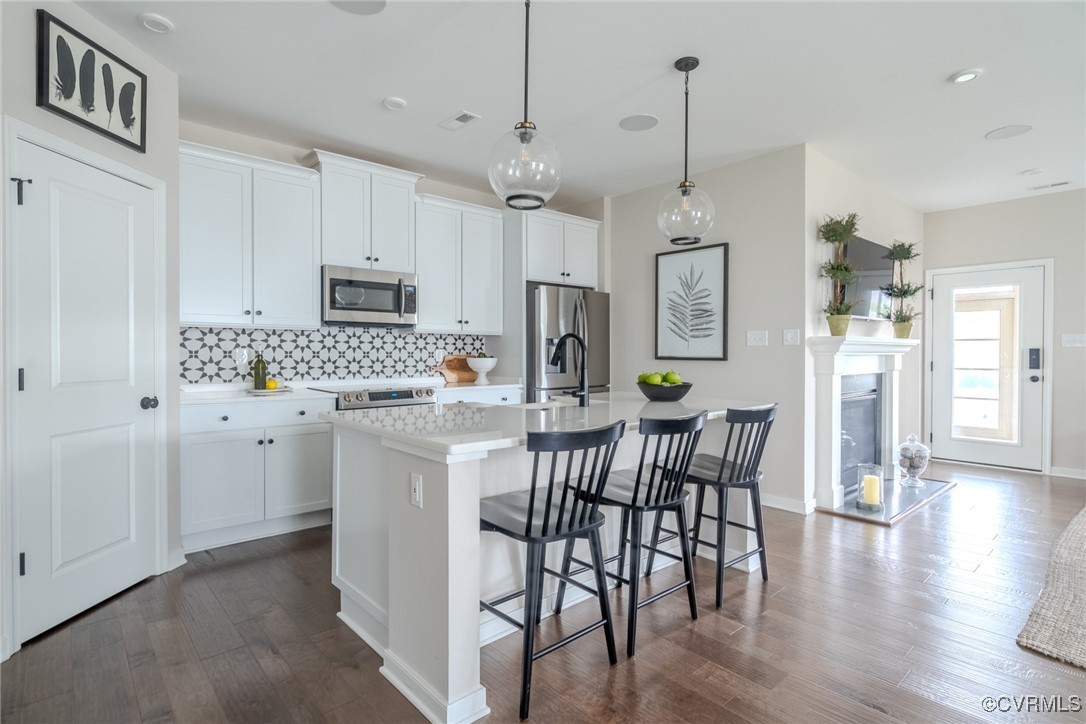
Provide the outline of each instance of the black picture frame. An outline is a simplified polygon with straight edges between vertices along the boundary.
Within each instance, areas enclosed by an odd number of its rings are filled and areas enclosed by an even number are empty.
[[[146,153],[146,137],[147,79],[146,75],[45,10],[37,9],[36,105],[141,153]],[[96,99],[101,99],[103,106],[96,105]]]
[[[728,342],[727,312],[728,304],[729,244],[724,243],[655,254],[655,335],[654,340],[655,358],[661,360],[727,360]]]

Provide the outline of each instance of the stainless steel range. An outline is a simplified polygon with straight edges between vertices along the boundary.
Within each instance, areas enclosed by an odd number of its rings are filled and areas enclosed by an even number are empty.
[[[397,387],[375,388],[365,383],[345,383],[310,388],[314,390],[336,394],[337,410],[345,410],[406,405],[435,404],[437,399],[435,389],[431,387]]]

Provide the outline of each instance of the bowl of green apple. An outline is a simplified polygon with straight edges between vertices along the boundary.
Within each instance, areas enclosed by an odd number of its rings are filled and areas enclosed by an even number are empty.
[[[691,383],[684,382],[679,374],[672,370],[665,372],[644,372],[637,376],[637,386],[649,401],[658,401],[667,402],[681,400],[689,391],[692,386]]]

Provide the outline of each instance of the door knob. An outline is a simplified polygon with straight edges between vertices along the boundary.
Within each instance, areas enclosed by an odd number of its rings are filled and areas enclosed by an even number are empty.
[[[154,409],[158,407],[159,403],[157,397],[148,397],[144,396],[140,401],[140,407],[145,410],[150,409]]]

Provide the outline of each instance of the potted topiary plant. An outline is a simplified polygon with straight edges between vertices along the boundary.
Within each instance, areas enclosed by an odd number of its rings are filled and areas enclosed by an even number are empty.
[[[826,314],[831,335],[844,336],[851,320],[851,311],[856,302],[845,300],[846,286],[856,280],[858,271],[849,259],[845,258],[845,247],[856,235],[859,217],[855,212],[843,217],[826,217],[823,223],[819,225],[817,232],[820,239],[825,242],[834,245],[833,256],[830,260],[825,261],[820,268],[820,275],[832,281],[832,294],[822,311]]]
[[[892,261],[894,266],[891,284],[881,287],[882,291],[890,297],[892,306],[890,320],[893,325],[896,338],[905,339],[910,338],[914,318],[920,315],[906,302],[923,290],[923,285],[907,282],[904,276],[904,263],[920,256],[915,249],[915,243],[894,242],[883,257]]]

